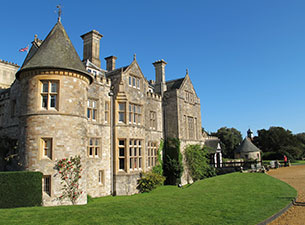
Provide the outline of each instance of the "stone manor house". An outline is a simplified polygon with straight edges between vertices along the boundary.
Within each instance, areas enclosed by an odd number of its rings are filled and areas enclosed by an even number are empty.
[[[83,61],[79,57],[59,19],[45,39],[41,40],[36,36],[20,70],[16,73],[16,78],[9,88],[0,91],[0,135],[5,135],[18,140],[19,165],[21,170],[38,171],[43,172],[43,205],[50,205],[67,204],[67,202],[59,202],[61,183],[54,167],[57,160],[77,155],[81,156],[83,172],[80,182],[81,188],[84,192],[79,199],[78,204],[86,204],[88,194],[94,197],[110,195],[129,195],[137,193],[137,181],[141,173],[151,170],[157,163],[157,152],[161,140],[171,137],[179,138],[181,142],[181,152],[189,144],[204,144],[205,139],[202,134],[201,127],[201,121],[200,100],[196,94],[188,73],[182,78],[166,82],[165,73],[165,67],[167,63],[163,60],[159,60],[153,63],[155,70],[155,81],[148,81],[144,76],[138,64],[135,55],[132,62],[127,66],[116,68],[116,56],[106,57],[106,69],[101,68],[100,53],[100,40],[103,36],[98,31],[93,30],[81,36],[83,40]],[[182,183],[192,182],[186,170],[182,178]]]

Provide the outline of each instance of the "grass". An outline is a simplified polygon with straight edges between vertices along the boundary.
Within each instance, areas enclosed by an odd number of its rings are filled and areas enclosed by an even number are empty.
[[[105,197],[93,199],[89,204],[82,206],[38,207],[7,209],[0,209],[0,224],[114,224],[213,224],[257,224],[275,213],[288,204],[296,195],[296,191],[291,186],[265,174],[252,173],[248,174],[236,173],[232,173],[203,180],[195,183],[187,187],[181,188],[173,186],[163,186],[149,193],[141,194],[130,196]]]

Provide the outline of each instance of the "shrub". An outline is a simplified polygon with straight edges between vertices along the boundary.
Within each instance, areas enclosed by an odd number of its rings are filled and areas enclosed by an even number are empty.
[[[151,172],[146,172],[148,173],[143,173],[140,180],[138,181],[138,185],[137,187],[141,193],[145,192],[149,192],[154,189],[158,186],[162,185],[164,183],[165,179],[162,175]]]
[[[185,150],[185,155],[186,163],[187,165],[191,176],[194,181],[214,176],[216,175],[215,169],[209,165],[208,154],[208,152],[203,148],[199,145],[188,145]]]
[[[11,208],[15,207],[36,206],[41,206],[42,202],[42,173],[38,172],[18,171],[20,172],[0,172],[0,208]]]
[[[180,151],[180,143],[179,139],[175,138],[170,138],[165,141],[164,153],[163,164],[163,172],[166,179],[165,183],[167,184],[174,185],[181,183],[181,178],[183,171],[182,155]]]

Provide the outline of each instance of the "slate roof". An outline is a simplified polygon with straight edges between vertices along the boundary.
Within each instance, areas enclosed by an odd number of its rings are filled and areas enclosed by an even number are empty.
[[[250,152],[260,152],[261,150],[254,145],[248,137],[247,136],[237,148],[235,151],[235,153],[241,153],[241,152],[245,153]]]
[[[216,153],[219,141],[221,141],[217,138],[212,138],[214,139],[207,139],[205,142],[205,146],[209,147],[208,148],[208,151],[211,153]]]
[[[185,78],[178,78],[180,79],[171,80],[166,82],[167,88],[167,90],[179,89]]]
[[[92,78],[90,74],[86,70],[70,40],[63,26],[60,21],[58,21],[45,39],[37,49],[37,46],[32,47],[30,52],[27,57],[21,69],[16,73],[17,79],[22,71],[40,68],[46,69],[50,69],[54,68],[59,69],[65,69],[70,70],[81,73],[89,78],[92,83]]]

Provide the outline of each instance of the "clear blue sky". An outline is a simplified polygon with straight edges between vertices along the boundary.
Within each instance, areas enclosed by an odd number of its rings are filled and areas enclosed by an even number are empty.
[[[33,39],[35,34],[43,40],[57,21],[56,5],[61,3],[63,7],[62,22],[72,42],[82,59],[82,40],[79,36],[95,28],[104,36],[101,41],[101,56],[103,68],[105,65],[103,58],[112,55],[118,56],[117,67],[131,63],[133,54],[137,53],[137,59],[144,74],[149,79],[154,79],[154,70],[152,62],[163,58],[168,64],[166,68],[166,79],[174,79],[184,76],[187,68],[201,102],[202,114],[202,126],[209,131],[214,131],[224,126],[238,128],[244,135],[249,127],[254,131],[272,126],[281,126],[295,133],[305,132],[305,0],[183,0],[145,1],[141,0],[91,1],[29,0],[25,1],[1,1],[1,33],[0,37],[1,45],[0,58],[21,65],[25,57],[25,53],[18,52],[19,48],[26,47]]]

